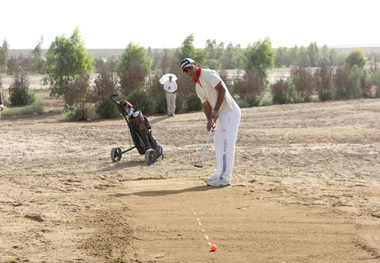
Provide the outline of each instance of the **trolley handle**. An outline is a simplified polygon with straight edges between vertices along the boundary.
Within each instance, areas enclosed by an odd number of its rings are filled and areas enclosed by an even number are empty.
[[[110,94],[110,99],[115,103],[118,105],[119,105],[119,101],[118,103],[113,97],[118,97],[118,94],[112,94],[111,96]]]

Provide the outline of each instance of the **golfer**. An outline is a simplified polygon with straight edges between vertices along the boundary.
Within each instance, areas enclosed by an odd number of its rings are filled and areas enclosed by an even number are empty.
[[[181,67],[183,72],[192,79],[195,84],[196,92],[202,103],[207,120],[207,130],[210,131],[213,121],[218,121],[215,131],[214,139],[214,143],[217,165],[213,176],[205,178],[207,185],[216,187],[221,186],[227,186],[231,184],[232,173],[234,162],[235,148],[239,125],[240,124],[241,112],[239,107],[229,92],[225,84],[216,71],[208,69],[202,69],[190,58],[186,58],[181,63]]]
[[[166,92],[167,108],[168,112],[168,116],[172,116],[173,117],[175,116],[176,102],[176,92],[178,87],[176,82],[172,80],[172,76],[169,76],[169,80],[164,83],[164,87],[163,87]]]

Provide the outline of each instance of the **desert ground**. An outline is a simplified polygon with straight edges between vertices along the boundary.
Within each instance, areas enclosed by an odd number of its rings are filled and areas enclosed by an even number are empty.
[[[380,262],[380,99],[367,99],[244,108],[238,137],[232,186],[220,188],[207,187],[203,179],[213,174],[215,159],[212,140],[207,150],[201,170],[193,166],[200,161],[208,134],[204,114],[200,112],[179,114],[171,118],[163,115],[148,116],[153,133],[164,149],[164,158],[149,166],[136,150],[126,153],[119,162],[111,162],[110,152],[113,147],[128,148],[132,143],[127,126],[123,118],[72,123],[59,122],[63,106],[57,99],[49,98],[47,91],[36,90],[36,95],[46,100],[45,112],[39,115],[4,117],[0,120],[0,262],[234,262],[365,262],[371,263]],[[215,252],[209,251],[212,244],[218,246]]]

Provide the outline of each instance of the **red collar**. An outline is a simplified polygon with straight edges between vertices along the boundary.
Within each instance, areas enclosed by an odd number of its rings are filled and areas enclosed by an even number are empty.
[[[193,78],[193,82],[196,84],[198,81],[200,85],[202,88],[202,86],[199,81],[199,78],[201,73],[201,69],[202,68],[198,67],[195,69],[197,70],[196,73],[196,78]]]

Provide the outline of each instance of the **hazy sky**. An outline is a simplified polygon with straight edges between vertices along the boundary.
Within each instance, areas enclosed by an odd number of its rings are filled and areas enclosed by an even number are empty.
[[[77,26],[87,48],[125,48],[131,41],[144,47],[161,48],[178,48],[185,38],[193,33],[195,38],[194,45],[199,48],[204,48],[207,39],[214,39],[218,42],[239,44],[243,47],[269,36],[274,48],[281,46],[307,46],[314,41],[320,46],[326,45],[331,46],[380,45],[379,27],[380,23],[380,0],[318,0],[314,1],[302,0],[262,0],[258,1],[240,0],[132,0],[93,0],[89,1],[79,0],[0,0],[1,13],[0,18],[0,41],[7,40],[10,49],[33,49],[38,43],[40,36],[44,37],[43,48],[48,48],[56,36],[70,36]]]

